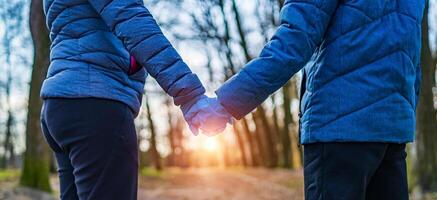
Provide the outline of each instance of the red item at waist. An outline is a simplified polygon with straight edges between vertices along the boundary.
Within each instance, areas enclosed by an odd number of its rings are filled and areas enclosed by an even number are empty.
[[[128,70],[129,75],[133,74],[137,72],[141,69],[141,67],[136,60],[134,56],[130,56],[130,65],[129,72]]]

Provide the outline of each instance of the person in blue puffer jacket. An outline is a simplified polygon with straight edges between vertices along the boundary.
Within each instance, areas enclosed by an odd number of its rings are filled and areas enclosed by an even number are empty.
[[[217,105],[217,99],[207,98],[204,94],[205,90],[197,76],[193,74],[163,34],[150,13],[144,6],[142,0],[44,0],[44,9],[52,43],[51,47],[50,64],[47,77],[43,84],[41,94],[44,102],[41,119],[43,132],[57,159],[59,170],[61,193],[61,199],[130,199],[137,200],[137,189],[138,151],[134,120],[139,112],[146,75],[150,74],[169,95],[174,98],[175,105],[181,106],[184,116],[189,123],[192,131],[197,135],[198,125],[192,122],[198,111],[208,111],[212,123],[201,121],[211,125],[206,130],[221,131],[227,126],[220,121],[229,121],[231,116],[211,105]]]
[[[248,114],[288,81],[295,74],[303,68],[303,79],[301,96],[300,143],[304,145],[304,161],[305,193],[306,199],[346,199],[350,200],[369,199],[399,200],[408,198],[405,144],[414,140],[415,124],[415,111],[419,95],[420,75],[421,24],[426,0],[286,0],[281,12],[281,24],[272,38],[262,51],[260,56],[249,63],[238,73],[216,91],[219,103],[213,107],[219,108],[224,107],[226,112],[239,119]],[[210,118],[205,110],[196,114],[198,124]]]

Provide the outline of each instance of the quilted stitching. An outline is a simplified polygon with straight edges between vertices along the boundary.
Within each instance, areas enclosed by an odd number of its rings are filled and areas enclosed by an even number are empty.
[[[420,20],[414,16],[422,16],[424,5],[424,1],[344,0],[287,0],[281,18],[284,23],[275,34],[270,42],[263,50],[259,57],[244,67],[243,72],[230,79],[216,92],[221,103],[237,118],[245,115],[258,105],[292,76],[305,65],[305,70],[309,76],[307,84],[311,90],[304,97],[302,104],[305,108],[302,120],[302,143],[356,141],[373,141],[402,143],[411,141],[414,135],[415,111],[417,95],[418,73],[416,69],[420,52]],[[254,96],[263,98],[254,99]]]
[[[166,92],[175,99],[175,104],[180,105],[191,99],[203,94],[205,91],[197,76],[193,74],[163,34],[150,13],[139,0],[46,0],[44,6],[47,18],[47,24],[50,30],[50,37],[52,41],[51,63],[48,76],[43,85],[41,93],[43,98],[58,97],[91,97],[106,98],[121,101],[130,106],[134,112],[138,112],[144,88],[144,84],[147,70],[152,75]],[[135,57],[139,64],[146,69],[129,75],[130,63],[131,56]]]

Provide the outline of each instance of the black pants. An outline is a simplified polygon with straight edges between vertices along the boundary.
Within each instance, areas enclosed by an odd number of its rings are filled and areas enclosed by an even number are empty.
[[[61,193],[61,199],[70,200],[80,199],[105,200],[117,199],[124,200],[137,200],[137,192],[138,154],[137,140],[134,123],[134,117],[127,105],[115,101],[89,98],[87,99],[48,99],[44,101],[44,107],[42,113],[42,126],[44,134],[57,159]]]
[[[404,200],[408,199],[408,189],[406,169],[406,159],[405,144],[371,143],[317,143],[304,146],[304,162],[305,198],[308,200]]]

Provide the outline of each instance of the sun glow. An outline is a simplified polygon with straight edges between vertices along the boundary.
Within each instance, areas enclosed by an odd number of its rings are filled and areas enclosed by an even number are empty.
[[[206,138],[205,141],[203,141],[202,145],[203,149],[204,149],[209,152],[214,152],[219,151],[220,147],[220,146],[219,142],[216,137],[212,137],[210,138]]]

